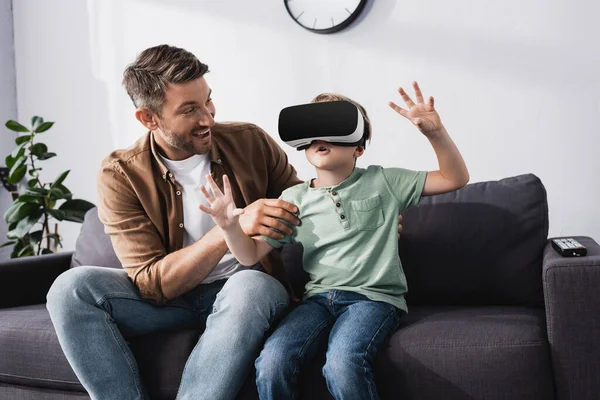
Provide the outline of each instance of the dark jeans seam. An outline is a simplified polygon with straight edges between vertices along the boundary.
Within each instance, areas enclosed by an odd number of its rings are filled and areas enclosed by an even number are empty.
[[[362,368],[365,376],[368,369],[366,367],[368,351],[371,347],[375,339],[391,317],[398,314],[394,308],[388,315],[385,320],[381,323],[379,327],[370,340],[369,343],[365,349],[365,351],[362,356],[363,360]],[[375,387],[375,394],[373,391],[372,382],[367,381],[367,382],[371,399],[375,399],[379,397],[375,395],[376,391]]]
[[[111,316],[107,313],[106,321],[109,328],[116,342],[123,353],[126,359],[132,373],[133,373],[134,379],[140,398],[144,398],[144,391],[142,387],[140,374],[139,369],[134,359],[132,363],[132,361],[129,355],[130,351],[129,347],[123,348],[121,341],[119,339],[119,335],[124,339],[117,327],[118,334],[115,330],[110,320]]]
[[[108,300],[117,299],[131,300],[146,304],[154,307],[161,308],[177,308],[192,312],[200,316],[204,316],[206,313],[200,312],[192,307],[186,307],[174,304],[168,304],[163,307],[157,307],[151,302],[142,298],[126,293],[113,293],[109,294],[105,294],[96,302],[96,306],[100,307],[104,309],[102,304]]]
[[[308,338],[305,342],[297,356],[295,362],[295,366],[290,379],[293,388],[295,389],[297,385],[297,377],[300,370],[300,361],[304,356],[308,348],[314,341],[317,335],[323,331],[331,322],[335,320],[334,318],[330,318],[316,327]],[[292,400],[296,399],[296,390],[294,390],[292,394]]]

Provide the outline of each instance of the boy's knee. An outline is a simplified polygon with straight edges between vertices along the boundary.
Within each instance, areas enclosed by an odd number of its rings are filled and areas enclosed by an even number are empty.
[[[322,371],[324,376],[328,382],[335,382],[341,384],[355,380],[358,370],[362,369],[363,359],[357,355],[353,356],[343,352],[328,352],[325,364]]]
[[[272,346],[265,346],[261,352],[255,363],[256,371],[256,379],[261,381],[264,383],[273,383],[280,379],[288,380],[293,370],[293,358],[288,355],[280,348]]]

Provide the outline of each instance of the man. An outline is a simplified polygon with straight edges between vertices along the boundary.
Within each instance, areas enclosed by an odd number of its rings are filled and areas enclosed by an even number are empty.
[[[125,270],[96,267],[80,267],[67,271],[56,280],[49,292],[47,306],[63,351],[81,383],[94,399],[141,399],[148,398],[134,358],[124,337],[165,329],[189,327],[206,328],[186,363],[177,399],[234,399],[251,368],[268,330],[288,307],[289,298],[285,288],[274,276],[284,280],[280,261],[276,257],[262,260],[262,266],[268,273],[242,267],[229,253],[220,229],[197,207],[203,200],[199,190],[209,171],[221,186],[219,178],[225,174],[230,178],[235,203],[246,211],[240,221],[245,233],[251,236],[261,234],[279,240],[292,230],[280,220],[297,225],[296,206],[276,199],[283,190],[300,182],[282,149],[258,126],[243,123],[215,124],[215,107],[211,99],[211,90],[204,77],[209,68],[186,50],[161,44],[143,51],[125,71],[123,83],[136,108],[135,117],[150,131],[128,149],[115,151],[103,161],[98,183],[99,199],[98,213]]]

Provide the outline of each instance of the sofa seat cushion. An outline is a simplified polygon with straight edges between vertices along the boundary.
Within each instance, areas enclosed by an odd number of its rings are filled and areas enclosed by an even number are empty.
[[[378,358],[376,374],[382,398],[423,399],[511,399],[548,400],[554,398],[549,345],[547,339],[544,311],[536,308],[512,307],[430,308],[426,307],[412,307],[407,315],[402,318],[399,328],[382,350],[382,357]]]
[[[56,389],[68,391],[85,391],[67,361],[60,346],[50,318],[44,304],[0,309],[0,382],[17,385]],[[177,391],[186,360],[197,342],[200,332],[193,330],[180,330],[172,332],[159,332],[138,337],[127,338],[138,362],[143,379],[154,398],[174,398]]]
[[[84,390],[69,365],[61,349],[48,313],[44,304],[0,309],[0,360],[0,382],[39,387],[68,390],[80,391]]]

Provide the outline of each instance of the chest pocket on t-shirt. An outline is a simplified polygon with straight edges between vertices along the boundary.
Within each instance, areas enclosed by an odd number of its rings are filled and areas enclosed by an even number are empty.
[[[355,200],[351,201],[351,207],[353,215],[353,225],[359,230],[374,230],[381,226],[384,222],[384,217],[381,202],[379,195],[374,195],[376,196],[361,200]]]

